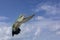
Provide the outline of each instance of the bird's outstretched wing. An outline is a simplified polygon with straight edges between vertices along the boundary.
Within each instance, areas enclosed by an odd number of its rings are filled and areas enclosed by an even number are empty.
[[[22,22],[24,23],[30,20],[31,19],[32,19],[35,14],[32,15],[28,17],[24,18]]]

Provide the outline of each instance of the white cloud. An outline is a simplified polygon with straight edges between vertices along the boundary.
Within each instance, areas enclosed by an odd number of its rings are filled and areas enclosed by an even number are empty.
[[[47,25],[47,29],[48,27],[51,31],[55,31],[59,29],[60,29],[60,21],[49,21],[51,22]]]
[[[42,20],[46,20],[47,17],[47,20],[60,20],[60,6],[59,5],[60,3],[57,4],[48,3],[47,1],[46,3],[39,3],[38,5],[36,5],[36,8],[33,10],[35,13],[40,15],[39,13],[41,13],[42,14],[41,16],[38,16],[37,19],[41,20],[42,19]],[[42,16],[42,15],[44,15]]]
[[[56,35],[60,35],[60,31],[58,31],[57,30]]]
[[[35,33],[35,36],[39,35],[41,31],[40,27],[39,29],[38,27]]]
[[[33,38],[33,40],[36,40],[38,36],[39,38],[41,31],[40,27],[38,27],[34,35],[35,35]]]
[[[12,37],[10,35],[11,33],[11,27],[7,26],[10,24],[3,22],[0,23],[1,24],[3,25],[0,25],[0,40],[8,40]]]
[[[35,26],[37,25],[39,27],[40,25],[40,28],[47,28],[51,31],[55,31],[59,29],[60,29],[60,21],[56,20],[53,20],[45,18],[42,16],[43,17],[42,21],[41,19],[38,19],[38,16],[36,20],[39,20],[36,22],[34,22],[38,24],[34,24],[36,25]],[[41,18],[40,16],[39,18]]]
[[[4,16],[0,16],[0,21],[3,20],[10,19],[8,17]]]
[[[60,2],[59,4],[53,4],[46,2],[47,3],[43,3],[41,4],[40,2],[39,6],[38,4],[35,10],[33,11],[36,12],[36,13],[41,11],[41,10],[46,12],[46,15],[53,15],[60,14],[60,5],[59,7]]]
[[[42,16],[39,16],[35,17],[35,20],[44,20],[46,19]]]
[[[56,6],[46,5],[42,5],[41,8],[42,9],[46,11],[48,13],[46,14],[51,14],[55,15],[56,13]]]
[[[59,30],[60,28],[60,20],[59,22],[60,16],[60,5],[58,4],[54,4],[46,2],[47,3],[42,3],[41,5],[41,3],[37,5],[36,9],[34,11],[35,13],[39,13],[41,11],[46,12],[42,15],[44,16],[37,16],[36,20],[38,20],[39,22],[37,23],[41,25],[36,25],[39,26],[43,28],[43,29],[46,28],[49,30],[54,32],[55,31]],[[56,34],[60,34],[60,32],[56,32]],[[33,39],[35,40],[35,38]],[[47,18],[46,19],[46,17],[47,17]],[[41,19],[42,19],[43,20],[41,20]],[[52,19],[53,19],[53,20],[52,21]],[[40,21],[39,21],[39,20],[40,20]]]

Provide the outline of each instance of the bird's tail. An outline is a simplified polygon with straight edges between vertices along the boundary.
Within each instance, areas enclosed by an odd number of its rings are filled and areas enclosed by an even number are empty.
[[[21,29],[18,28],[16,31],[12,30],[12,36],[16,35],[14,34],[19,34],[21,30]]]

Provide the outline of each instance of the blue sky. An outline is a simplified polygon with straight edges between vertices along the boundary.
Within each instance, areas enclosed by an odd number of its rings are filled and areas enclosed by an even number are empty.
[[[0,36],[0,40],[60,40],[60,0],[0,0],[0,33],[1,31]],[[35,16],[36,17],[31,18],[33,19],[28,22],[21,25],[21,32],[19,35],[15,35],[13,38],[11,35],[12,24],[15,22],[19,15],[23,14],[27,16],[32,15],[34,12]]]

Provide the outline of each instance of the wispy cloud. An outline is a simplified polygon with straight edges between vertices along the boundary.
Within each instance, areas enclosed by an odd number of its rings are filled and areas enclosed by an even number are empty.
[[[46,19],[42,16],[39,16],[35,17],[35,20],[44,20]]]
[[[9,19],[9,17],[4,16],[0,16],[0,21]]]
[[[35,13],[40,13],[42,12],[40,11],[45,12],[41,14],[44,14],[42,15],[49,18],[54,19],[60,20],[60,6],[59,5],[60,3],[57,4],[56,2],[57,1],[52,1],[54,2],[50,1],[50,2],[41,3],[40,2],[34,10]],[[56,4],[52,4],[55,3],[56,3]]]
[[[57,31],[56,34],[59,35],[60,35],[60,31]]]
[[[8,40],[12,37],[10,35],[11,33],[11,26],[10,28],[9,23],[1,22],[0,23],[0,40]]]
[[[40,20],[40,24],[45,26],[42,28],[46,27],[50,30],[52,31],[56,31],[56,30],[60,29],[60,20],[59,22],[60,18],[60,3],[56,4],[58,3],[55,1],[52,2],[52,0],[50,1],[48,1],[44,3],[43,2],[38,4],[34,10],[35,13],[40,13],[40,11],[43,15],[44,16],[37,16],[37,18],[35,19]],[[45,13],[42,13],[43,11]],[[41,21],[41,19],[42,19],[42,20]],[[41,11],[42,11],[42,12],[41,12]]]

